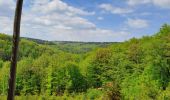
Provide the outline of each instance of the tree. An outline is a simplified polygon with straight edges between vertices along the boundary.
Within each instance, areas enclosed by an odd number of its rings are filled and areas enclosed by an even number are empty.
[[[68,86],[66,86],[69,92],[81,92],[86,91],[86,87],[87,89],[86,85],[87,83],[84,76],[81,74],[79,68],[76,64],[72,63],[67,63],[66,67],[67,69],[67,73],[69,77],[69,82],[67,83],[70,83],[66,85]]]
[[[101,49],[97,50],[94,56],[93,58],[92,56],[92,60],[90,64],[88,65],[87,70],[87,74],[88,82],[90,86],[91,87],[98,88],[102,86],[103,81],[108,81],[106,80],[110,79],[110,75],[108,78],[106,74],[105,76],[105,72],[111,69],[112,69],[109,64],[110,64],[111,56],[112,58],[112,53],[110,49],[106,48],[103,49]]]

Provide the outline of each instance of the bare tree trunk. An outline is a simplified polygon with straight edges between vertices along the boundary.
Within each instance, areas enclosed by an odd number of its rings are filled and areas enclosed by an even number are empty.
[[[7,100],[14,100],[15,90],[15,85],[16,75],[17,61],[18,49],[20,34],[20,28],[21,16],[22,10],[23,0],[17,0],[15,15],[14,21],[13,38],[13,45],[12,50],[11,61],[10,74],[9,79],[8,94]]]

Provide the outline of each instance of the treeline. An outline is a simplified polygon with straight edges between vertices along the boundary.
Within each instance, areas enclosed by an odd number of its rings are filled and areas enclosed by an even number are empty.
[[[24,39],[21,40],[20,45],[20,54],[18,62],[17,76],[16,87],[16,95],[46,95],[61,96],[65,94],[74,96],[75,95],[82,94],[84,98],[98,99],[107,98],[113,100],[125,99],[130,100],[153,100],[169,100],[170,98],[170,25],[164,24],[159,32],[152,36],[144,36],[143,38],[139,39],[134,38],[128,41],[121,43],[112,44],[111,46],[101,48],[82,54],[74,54],[62,51],[57,49],[53,46],[48,45],[40,44]],[[7,91],[8,78],[9,68],[10,53],[11,47],[11,37],[1,34],[0,37],[0,95],[6,95]]]

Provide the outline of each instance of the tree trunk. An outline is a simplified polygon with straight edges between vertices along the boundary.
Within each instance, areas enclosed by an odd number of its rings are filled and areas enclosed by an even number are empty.
[[[16,8],[15,13],[14,24],[13,29],[14,27],[13,32],[13,45],[12,50],[11,61],[10,74],[9,79],[8,94],[7,100],[14,100],[15,90],[15,85],[16,75],[17,61],[18,49],[20,34],[20,26],[21,16],[22,10],[23,0],[17,0]]]

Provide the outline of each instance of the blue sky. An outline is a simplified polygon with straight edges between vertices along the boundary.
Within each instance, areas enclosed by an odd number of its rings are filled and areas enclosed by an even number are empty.
[[[21,36],[26,37],[41,39],[47,40],[70,41],[107,42],[124,41],[129,39],[133,37],[137,37],[137,38],[141,37],[145,35],[151,35],[159,31],[160,27],[165,23],[170,24],[170,0],[24,0],[23,14],[22,19],[21,32]],[[16,0],[8,0],[8,2],[5,0],[0,0],[0,32],[8,34],[12,34],[12,29],[14,12]]]

